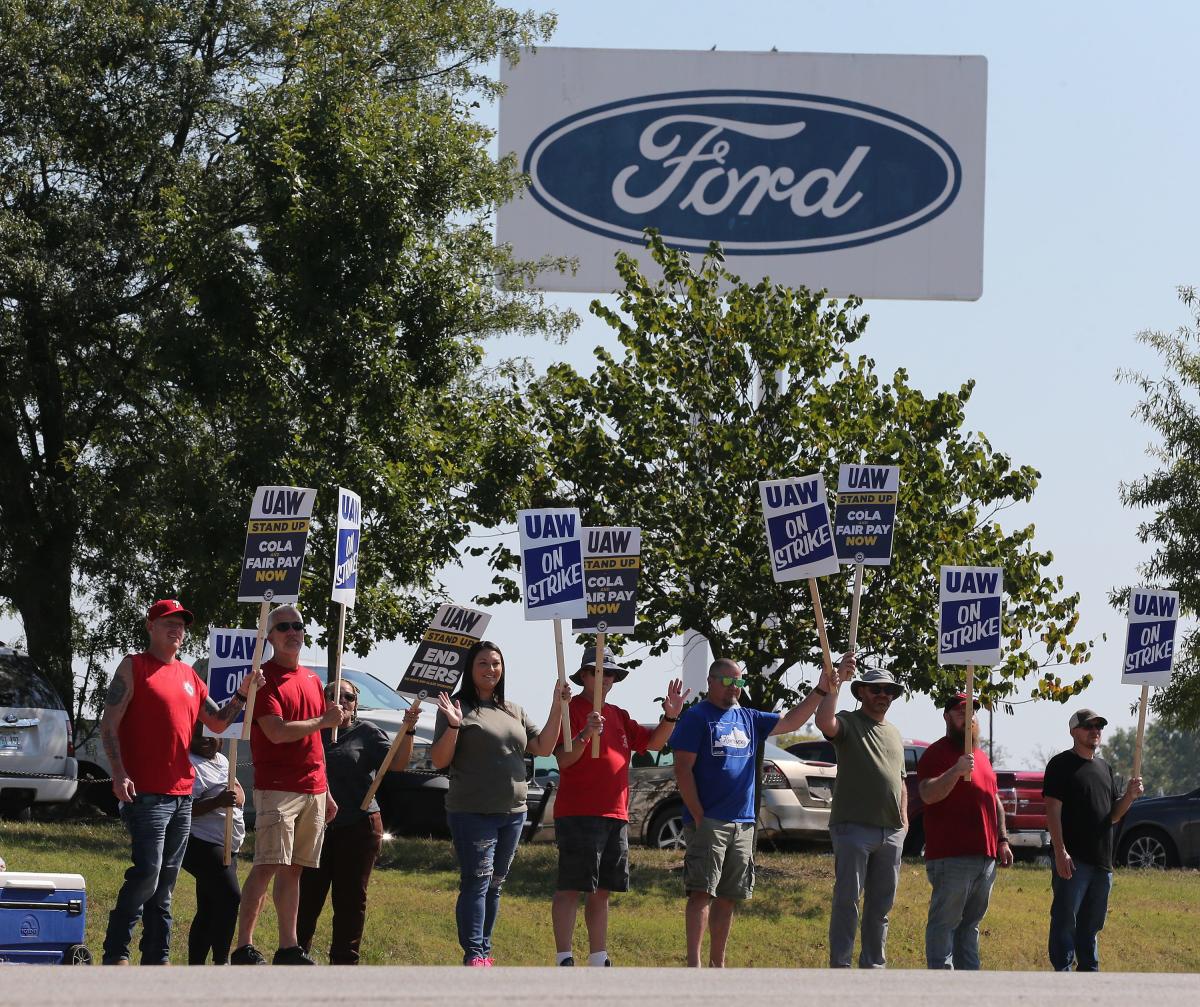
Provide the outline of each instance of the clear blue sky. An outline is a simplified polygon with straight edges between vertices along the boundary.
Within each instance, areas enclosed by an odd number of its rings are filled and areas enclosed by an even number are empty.
[[[1135,538],[1139,516],[1120,507],[1117,484],[1146,472],[1149,433],[1130,417],[1136,394],[1113,379],[1121,366],[1157,370],[1157,361],[1133,340],[1145,328],[1174,329],[1187,319],[1175,296],[1175,285],[1200,281],[1194,238],[1200,233],[1195,186],[1200,140],[1195,124],[1197,101],[1195,40],[1200,37],[1200,5],[1185,3],[972,4],[957,2],[646,2],[574,0],[553,5],[559,16],[556,46],[749,50],[985,55],[989,62],[984,294],[977,303],[869,302],[870,326],[859,348],[876,359],[881,373],[905,365],[917,386],[930,393],[978,379],[967,421],[1017,462],[1035,465],[1044,475],[1034,504],[1006,512],[1005,524],[1036,522],[1040,547],[1052,549],[1068,589],[1082,592],[1082,634],[1098,639],[1090,670],[1098,680],[1082,698],[1116,725],[1130,725],[1137,689],[1118,684],[1124,616],[1107,607],[1110,586],[1131,583],[1147,551]],[[548,708],[554,667],[550,624],[524,624],[517,606],[496,610],[489,634],[507,650],[511,696],[541,718]],[[1034,764],[1036,754],[1066,747],[1068,707],[1031,703],[996,719],[996,739],[1019,763]],[[589,370],[593,346],[608,339],[607,331],[587,318],[565,347],[523,337],[498,341],[491,347],[494,357],[526,355],[540,367],[557,358]],[[642,719],[654,716],[653,696],[662,694],[673,664],[665,657],[620,685],[612,697]],[[924,699],[896,705],[892,716],[906,735],[934,739],[942,730],[941,718]],[[412,654],[412,646],[392,643],[353,663],[395,682]],[[447,571],[447,584],[460,602],[484,587],[482,573]],[[554,296],[586,317],[587,296]]]

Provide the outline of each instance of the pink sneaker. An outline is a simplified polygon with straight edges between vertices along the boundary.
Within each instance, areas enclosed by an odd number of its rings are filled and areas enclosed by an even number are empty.
[[[493,958],[477,957],[468,962],[468,967],[479,968],[489,968],[493,966]]]

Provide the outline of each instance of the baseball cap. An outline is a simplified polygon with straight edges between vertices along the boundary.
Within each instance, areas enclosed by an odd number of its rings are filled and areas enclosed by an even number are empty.
[[[967,694],[963,692],[959,692],[947,698],[943,705],[943,710],[951,710],[966,702],[967,698]],[[973,709],[976,710],[980,709],[981,704],[977,696],[973,701]]]
[[[193,614],[182,606],[177,600],[171,599],[157,600],[149,609],[146,617],[148,621],[153,621],[168,615],[181,615],[186,625],[190,625],[194,620]]]
[[[1101,726],[1107,726],[1108,720],[1089,708],[1081,708],[1074,713],[1070,719],[1068,727],[1072,730],[1082,726],[1094,720],[1099,720]]]

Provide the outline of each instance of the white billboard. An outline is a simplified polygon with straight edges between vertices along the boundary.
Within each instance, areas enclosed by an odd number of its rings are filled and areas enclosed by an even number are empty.
[[[972,300],[982,295],[982,277],[987,65],[984,57],[618,50],[544,47],[524,53],[516,67],[503,65],[499,144],[530,177],[530,188],[498,211],[497,241],[510,244],[520,259],[573,255],[580,263],[575,275],[543,274],[538,285],[550,290],[608,292],[620,285],[614,266],[616,251],[643,252],[643,229],[655,226],[673,247],[701,253],[713,239],[721,242],[730,270],[755,283],[760,278],[865,297]]]

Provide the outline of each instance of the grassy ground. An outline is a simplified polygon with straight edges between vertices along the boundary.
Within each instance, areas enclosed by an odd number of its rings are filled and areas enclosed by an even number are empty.
[[[445,841],[392,839],[371,881],[364,956],[369,964],[456,965],[459,959],[453,919],[457,874],[452,848]],[[833,862],[827,851],[762,852],[755,898],[736,917],[727,961],[730,966],[823,967],[827,961],[826,937]],[[1101,958],[1105,970],[1200,972],[1200,943],[1194,939],[1200,914],[1200,872],[1121,872],[1116,875],[1108,923],[1101,937]],[[0,823],[0,852],[12,870],[78,872],[86,877],[89,899],[88,945],[98,957],[106,918],[128,862],[128,842],[120,824],[108,818],[76,823]],[[621,966],[676,966],[683,962],[683,908],[680,855],[634,848],[631,892],[614,897],[608,949]],[[1000,873],[983,927],[981,954],[987,969],[1039,970],[1048,968],[1045,948],[1050,886],[1047,867],[1018,866]],[[522,846],[505,889],[496,936],[496,957],[502,965],[553,965],[549,904],[554,885],[556,854],[552,845]],[[892,967],[923,968],[923,933],[929,890],[921,862],[905,861],[887,947]],[[186,928],[195,908],[194,883],[185,873],[176,889],[173,962],[186,962]],[[275,919],[269,907],[259,927],[258,945],[269,952],[275,947]],[[320,960],[329,940],[328,912],[322,919],[315,943]],[[586,955],[581,918],[576,943],[577,955]]]

